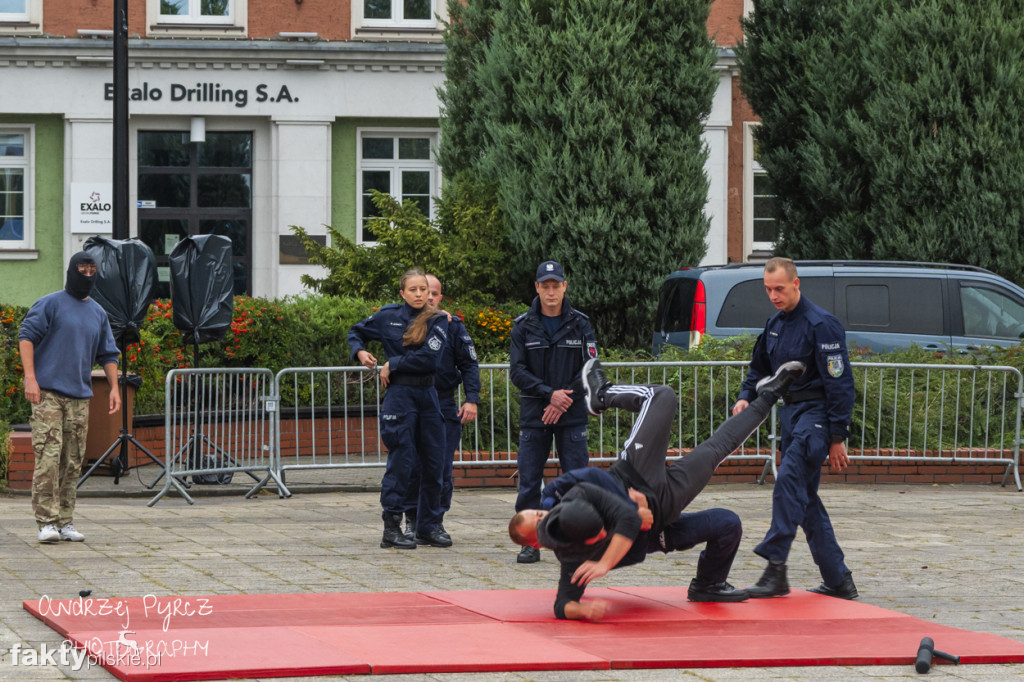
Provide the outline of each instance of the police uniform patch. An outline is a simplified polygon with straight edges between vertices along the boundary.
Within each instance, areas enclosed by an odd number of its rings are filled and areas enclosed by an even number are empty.
[[[441,347],[442,343],[441,339],[436,336],[431,336],[428,342],[429,348],[434,351],[438,351]]]
[[[477,356],[474,345],[470,344],[468,347],[468,353],[472,360],[477,361]]]
[[[596,358],[598,354],[597,351],[597,345],[593,342],[589,342],[587,345],[587,353],[589,358]]]
[[[845,368],[842,355],[832,355],[826,357],[827,368],[830,376],[837,378],[842,376]]]

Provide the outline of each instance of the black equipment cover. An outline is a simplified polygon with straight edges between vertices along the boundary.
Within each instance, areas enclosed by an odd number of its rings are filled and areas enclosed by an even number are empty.
[[[185,343],[200,343],[221,340],[232,322],[233,302],[232,244],[230,239],[221,235],[205,234],[186,237],[177,243],[169,255],[171,280],[172,322],[181,331]]]
[[[140,340],[139,329],[146,317],[157,279],[157,272],[154,255],[150,247],[138,239],[116,240],[101,236],[92,236],[85,242],[83,250],[93,258],[97,265],[97,280],[90,295],[107,313],[114,338],[121,349]]]

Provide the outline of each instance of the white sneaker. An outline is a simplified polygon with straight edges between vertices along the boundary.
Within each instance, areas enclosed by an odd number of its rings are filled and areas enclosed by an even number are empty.
[[[48,524],[40,528],[38,535],[38,542],[43,543],[53,543],[58,542],[61,538],[61,534],[53,524]]]
[[[59,534],[61,540],[73,542],[82,542],[85,538],[84,534],[77,531],[71,523],[61,528]]]

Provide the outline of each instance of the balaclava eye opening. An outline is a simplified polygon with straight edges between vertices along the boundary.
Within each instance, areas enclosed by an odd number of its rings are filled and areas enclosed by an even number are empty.
[[[81,264],[96,264],[95,259],[85,252],[78,252],[71,257],[67,271],[67,277],[65,289],[69,294],[78,299],[85,300],[89,295],[95,283],[97,277],[96,274],[88,275],[78,272],[78,266]]]

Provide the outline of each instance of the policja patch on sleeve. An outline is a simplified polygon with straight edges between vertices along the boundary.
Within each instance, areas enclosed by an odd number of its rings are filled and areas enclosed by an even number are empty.
[[[588,357],[592,359],[597,357],[598,353],[597,352],[597,344],[594,342],[587,342],[587,351]]]
[[[836,354],[838,355],[831,355],[826,357],[827,368],[830,376],[834,378],[842,377],[845,367],[842,355]]]
[[[441,347],[442,343],[441,339],[434,335],[432,335],[428,342],[429,348],[434,351],[438,351]]]

